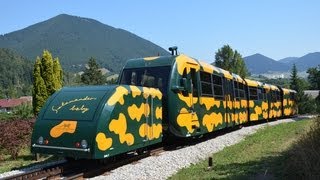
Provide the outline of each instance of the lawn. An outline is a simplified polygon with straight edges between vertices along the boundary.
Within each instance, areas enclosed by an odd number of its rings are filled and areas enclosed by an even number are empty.
[[[277,178],[282,179],[284,173],[283,171],[289,162],[287,162],[288,156],[285,152],[289,150],[294,143],[309,130],[313,122],[312,120],[302,120],[300,121],[280,124],[276,126],[268,126],[262,129],[258,130],[258,132],[245,138],[245,140],[235,145],[226,148],[219,152],[212,155],[213,159],[213,167],[208,170],[208,162],[207,160],[183,169],[169,179],[248,179]]]

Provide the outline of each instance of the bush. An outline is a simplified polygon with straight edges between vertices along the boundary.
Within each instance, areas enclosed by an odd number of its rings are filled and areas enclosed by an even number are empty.
[[[298,110],[299,114],[312,114],[316,113],[317,109],[317,104],[315,99],[314,99],[309,95],[304,95],[306,94],[302,95],[298,103]]]
[[[26,119],[31,118],[34,116],[33,111],[33,107],[30,105],[25,103],[25,104],[20,105],[14,108],[13,113],[18,117],[22,119]]]
[[[18,156],[19,150],[24,147],[30,144],[32,129],[34,122],[34,120],[13,120],[11,121],[4,121],[0,122],[0,148],[6,150],[5,154],[6,153],[9,154],[15,160]],[[5,152],[1,152],[2,155]]]

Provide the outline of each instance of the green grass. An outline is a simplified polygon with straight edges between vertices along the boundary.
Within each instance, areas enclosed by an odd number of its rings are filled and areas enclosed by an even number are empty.
[[[35,155],[31,154],[30,149],[31,148],[27,147],[22,149],[21,150],[17,159],[13,159],[9,156],[11,155],[6,155],[3,151],[3,149],[1,153],[4,153],[1,155],[0,164],[0,173],[4,173],[5,172],[10,171],[13,169],[19,169],[24,168],[36,163],[44,163],[53,161],[58,160],[58,158],[53,156],[45,155],[47,156],[41,156],[39,160],[37,161],[34,160],[34,156]]]
[[[308,131],[312,123],[311,119],[289,123],[285,123],[274,126],[268,126],[265,128],[258,130],[258,132],[245,138],[245,140],[235,145],[226,148],[212,156],[214,165],[212,169],[207,168],[208,164],[207,160],[191,166],[191,167],[180,170],[177,174],[169,179],[244,179],[279,178],[281,179],[283,169],[286,165],[288,157],[284,154],[299,137],[303,135],[307,131]]]

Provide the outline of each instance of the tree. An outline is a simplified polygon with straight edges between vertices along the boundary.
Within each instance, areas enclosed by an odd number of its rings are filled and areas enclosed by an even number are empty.
[[[33,85],[33,111],[36,116],[48,98],[51,95],[62,87],[62,69],[60,65],[58,57],[53,60],[52,56],[50,52],[44,49],[42,57],[37,57],[36,60],[34,67],[33,76],[34,80]]]
[[[307,71],[307,72],[309,75],[308,74],[308,79],[310,83],[310,88],[312,89],[319,90],[320,88],[320,65],[317,67],[309,68]]]
[[[106,83],[106,79],[102,74],[102,73],[99,69],[99,65],[97,64],[95,59],[92,57],[91,57],[88,62],[88,68],[86,68],[84,72],[81,76],[81,82],[88,85],[101,85]]]
[[[237,50],[233,51],[233,49],[228,45],[224,45],[220,50],[219,48],[215,55],[215,64],[216,66],[229,71],[237,74],[243,77],[245,77],[249,75],[249,73],[247,69],[244,61],[241,55]]]
[[[307,82],[304,80],[299,78],[297,74],[298,71],[296,65],[294,64],[291,72],[290,79],[290,88],[296,91],[297,91],[296,97],[296,101],[298,106],[298,110],[299,114],[312,113],[313,113],[316,111],[316,107],[315,100],[310,97],[309,95],[305,94],[304,95],[304,91],[307,87]]]

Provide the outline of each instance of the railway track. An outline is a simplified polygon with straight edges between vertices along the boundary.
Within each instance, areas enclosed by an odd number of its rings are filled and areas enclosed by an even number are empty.
[[[122,155],[115,159],[108,159],[103,161],[89,160],[79,160],[69,161],[64,163],[37,169],[27,172],[7,177],[4,178],[4,180],[20,180],[29,179],[27,180],[40,179],[81,179],[93,177],[100,175],[106,174],[112,170],[116,168],[120,167],[126,164],[136,163],[140,160],[149,156],[158,156],[161,152],[165,151],[165,147],[161,146],[141,154],[134,153]]]

